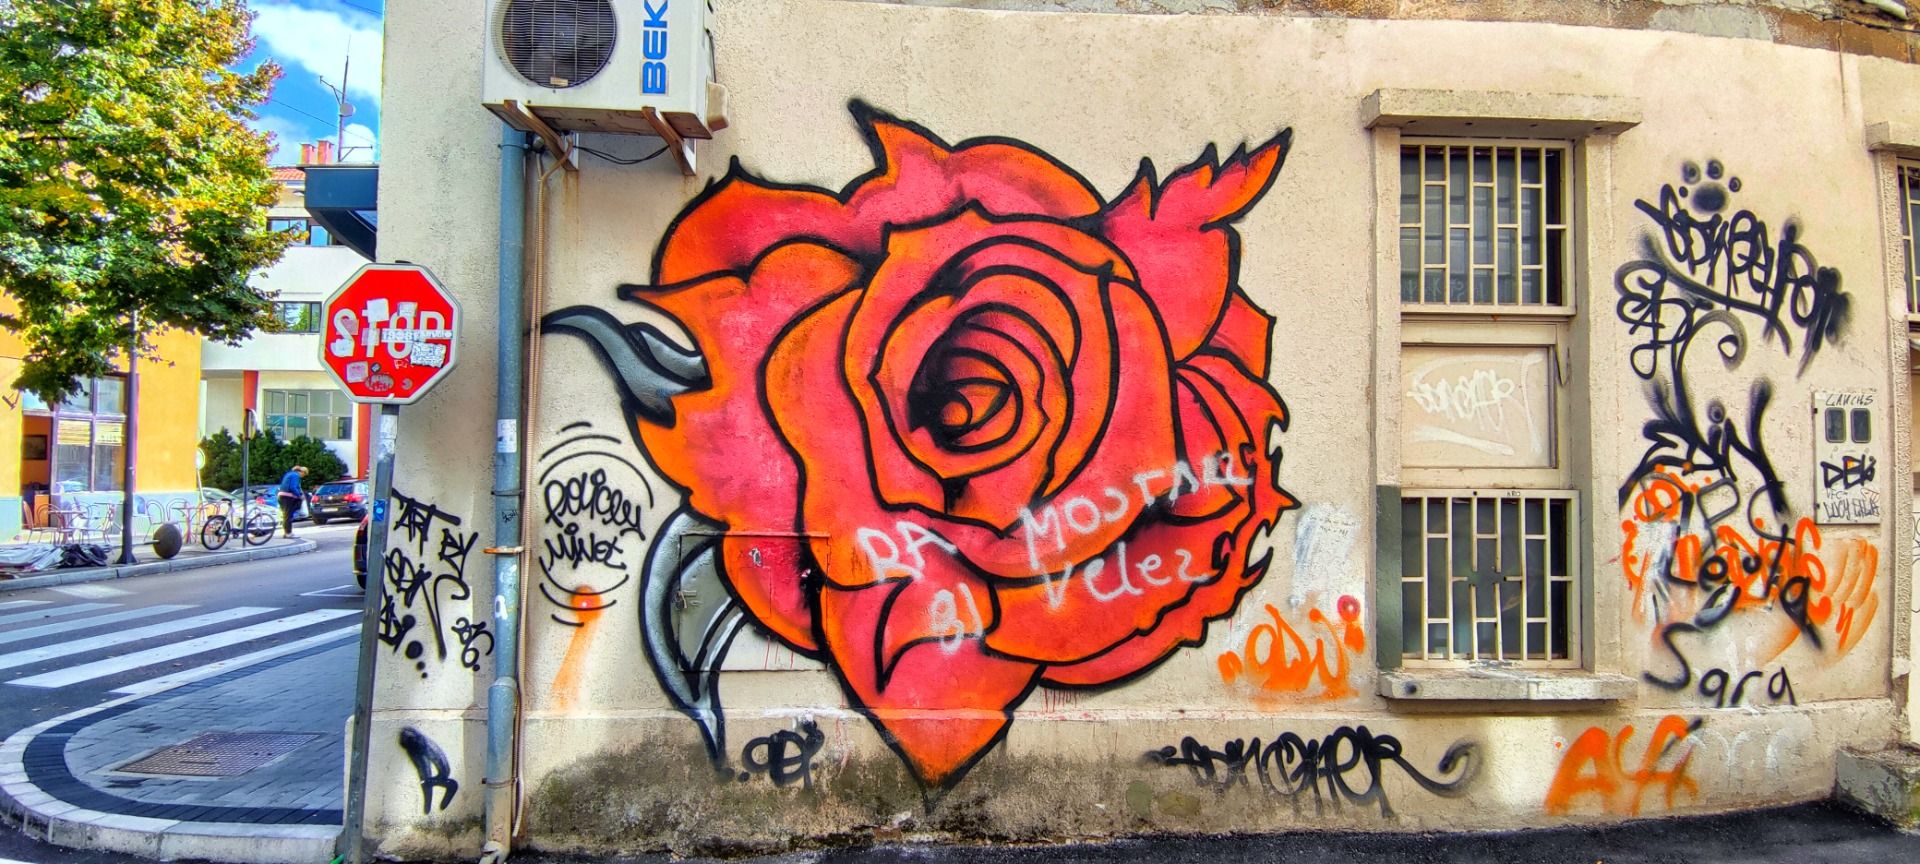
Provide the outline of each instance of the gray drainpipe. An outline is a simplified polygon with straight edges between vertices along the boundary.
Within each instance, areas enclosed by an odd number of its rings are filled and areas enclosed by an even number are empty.
[[[485,779],[485,839],[481,860],[485,864],[503,861],[511,851],[518,768],[515,759],[520,692],[517,678],[520,635],[521,472],[520,431],[524,376],[524,242],[526,226],[526,160],[529,148],[528,135],[503,125],[501,140],[498,258],[496,434],[493,491],[493,546],[486,550],[494,556],[493,609],[495,626],[494,679],[487,692],[487,759]]]
[[[1909,20],[1909,11],[1904,0],[1865,0],[1869,5],[1873,6],[1902,21]]]

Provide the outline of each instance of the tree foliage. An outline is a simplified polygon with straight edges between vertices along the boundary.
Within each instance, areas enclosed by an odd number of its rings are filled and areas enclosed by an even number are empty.
[[[245,126],[281,71],[271,62],[243,74],[230,69],[251,50],[251,15],[242,0],[0,0],[0,240],[0,284],[18,311],[0,315],[0,324],[20,334],[27,349],[16,386],[54,403],[83,379],[109,373],[129,342],[131,320],[143,334],[171,327],[230,343],[243,338],[270,318],[270,297],[246,284],[250,272],[276,261],[287,241],[266,228],[265,209],[275,200],[266,136]]]
[[[306,466],[309,470],[301,485],[309,492],[321,485],[345,477],[346,464],[321,441],[305,435],[286,441],[270,430],[252,437],[249,448],[247,470],[249,484],[277,483],[287,470],[296,465]],[[202,485],[224,490],[234,490],[241,486],[241,443],[225,428],[201,440],[200,447],[206,457],[200,476]]]

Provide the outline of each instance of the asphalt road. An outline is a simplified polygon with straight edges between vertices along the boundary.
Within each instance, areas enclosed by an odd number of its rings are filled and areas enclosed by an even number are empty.
[[[43,720],[117,698],[116,689],[218,663],[355,623],[363,600],[351,574],[351,548],[355,525],[347,523],[296,529],[298,535],[318,542],[316,551],[295,556],[103,582],[0,593],[0,739]],[[157,663],[58,686],[28,686],[7,683],[151,650],[171,655],[182,643],[260,623],[282,620],[318,610],[342,610],[354,613],[264,634],[258,638],[161,660]],[[109,616],[127,616],[99,626],[83,626],[37,637],[17,638],[27,631],[83,624]],[[133,630],[169,630],[87,651],[83,646],[128,635]],[[244,618],[216,619],[244,608],[267,610]],[[197,619],[210,622],[205,626],[168,629]]]
[[[301,555],[120,580],[0,593],[0,740],[29,725],[121,697],[114,691],[147,686],[174,677],[243,666],[260,653],[356,624],[363,600],[350,571],[354,522],[325,526],[296,526],[297,535],[317,542],[318,549]],[[0,864],[103,864],[141,860],[119,855],[59,849],[25,837],[14,826],[0,825]],[[194,651],[200,645],[225,642],[250,629],[258,636]],[[158,662],[112,671],[144,657],[158,658]],[[151,636],[135,639],[136,631],[152,632]]]

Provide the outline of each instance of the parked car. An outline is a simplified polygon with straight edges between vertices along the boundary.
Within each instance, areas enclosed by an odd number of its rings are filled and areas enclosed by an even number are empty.
[[[229,493],[234,499],[249,498],[254,508],[263,508],[274,513],[277,520],[279,511],[278,484],[255,484],[241,489],[237,489]],[[294,513],[294,522],[303,521],[309,518],[311,507],[311,494],[304,496],[300,509]]]
[[[356,532],[353,549],[353,566],[354,576],[360,588],[364,591],[366,587],[369,519],[363,515]]]
[[[315,525],[324,525],[334,519],[358,518],[367,515],[367,503],[369,499],[369,483],[365,480],[351,479],[322,484],[310,494],[308,510]]]

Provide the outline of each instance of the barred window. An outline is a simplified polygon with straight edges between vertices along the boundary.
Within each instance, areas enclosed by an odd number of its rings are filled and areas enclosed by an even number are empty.
[[[1400,168],[1400,265],[1401,297],[1404,307],[1439,310],[1462,307],[1476,311],[1506,307],[1530,311],[1568,312],[1569,148],[1564,142],[1436,141],[1419,140],[1402,145]]]
[[[1406,666],[1445,666],[1501,660],[1518,665],[1573,668],[1581,665],[1579,654],[1582,593],[1578,586],[1578,520],[1576,494],[1567,490],[1425,490],[1402,496],[1401,567],[1403,662]]]

